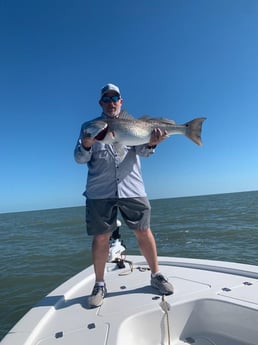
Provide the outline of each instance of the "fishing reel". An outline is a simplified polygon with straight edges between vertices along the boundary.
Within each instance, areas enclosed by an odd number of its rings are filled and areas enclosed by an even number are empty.
[[[111,263],[112,262],[117,263],[117,264],[119,268],[123,268],[125,267],[124,263],[125,253],[126,248],[122,241],[120,240],[121,234],[120,236],[119,229],[121,225],[122,225],[120,220],[117,219],[117,227],[116,229],[112,234],[110,238],[111,243],[110,245],[108,257],[107,262]]]

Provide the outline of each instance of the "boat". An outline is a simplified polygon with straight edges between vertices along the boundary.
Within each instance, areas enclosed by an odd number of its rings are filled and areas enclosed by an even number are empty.
[[[142,345],[258,345],[258,266],[237,263],[198,259],[174,257],[158,257],[160,268],[162,272],[174,286],[175,290],[173,294],[168,296],[160,295],[157,290],[150,286],[150,270],[143,256],[135,255],[125,255],[124,246],[119,236],[112,243],[106,268],[105,278],[108,290],[108,294],[101,306],[93,309],[89,308],[87,298],[91,293],[95,279],[93,266],[88,267],[62,284],[44,298],[27,313],[10,331],[4,338],[0,344],[5,345]]]

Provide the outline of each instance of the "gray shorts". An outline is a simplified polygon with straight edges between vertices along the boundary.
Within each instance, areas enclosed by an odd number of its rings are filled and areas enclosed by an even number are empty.
[[[118,215],[118,209],[124,221],[130,229],[135,230],[147,230],[150,226],[150,221],[151,207],[149,201],[146,197],[139,197],[137,198],[125,198],[117,199],[119,198],[105,199],[86,199],[86,219],[87,231],[88,235],[94,235],[107,233],[112,232],[117,228],[116,222]]]

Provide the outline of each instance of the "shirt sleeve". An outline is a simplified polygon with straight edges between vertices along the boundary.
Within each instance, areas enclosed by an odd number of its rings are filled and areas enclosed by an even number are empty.
[[[144,144],[142,145],[136,146],[135,149],[136,147],[136,152],[139,156],[144,157],[148,157],[156,152],[155,151],[156,146],[148,147],[148,144]]]
[[[77,139],[77,142],[74,151],[74,158],[76,162],[80,164],[84,164],[90,161],[92,154],[92,148],[91,148],[88,150],[83,147],[81,139],[82,137],[82,128],[80,134],[78,141]]]

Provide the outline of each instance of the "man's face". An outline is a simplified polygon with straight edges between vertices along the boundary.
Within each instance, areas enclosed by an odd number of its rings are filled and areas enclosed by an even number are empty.
[[[103,95],[99,103],[103,110],[103,113],[109,116],[114,117],[118,116],[121,110],[121,107],[123,102],[122,98],[117,99],[112,99],[111,97],[115,96],[119,96],[116,92],[112,91],[108,91],[104,96]]]

